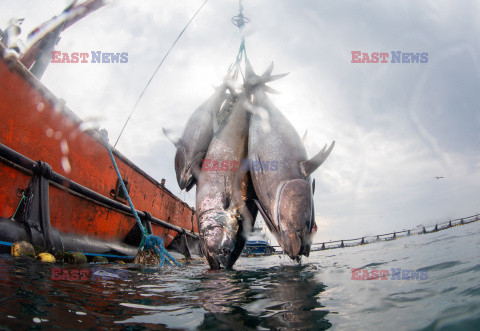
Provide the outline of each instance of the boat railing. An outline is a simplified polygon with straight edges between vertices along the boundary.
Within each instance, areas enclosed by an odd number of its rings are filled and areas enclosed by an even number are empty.
[[[103,205],[121,212],[133,217],[133,213],[131,208],[121,203],[106,197],[53,171],[52,171],[45,175],[51,184],[58,188],[69,191],[76,195],[86,198],[98,204]],[[2,159],[13,167],[31,176],[38,163],[0,143],[0,159]],[[173,230],[191,237],[198,239],[198,235],[187,230],[151,216],[149,213],[136,210],[140,218],[147,220],[154,224],[161,226],[168,229]]]

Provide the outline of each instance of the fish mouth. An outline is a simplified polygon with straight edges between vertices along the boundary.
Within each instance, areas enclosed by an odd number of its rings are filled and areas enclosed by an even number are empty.
[[[310,240],[305,240],[301,235],[294,233],[290,233],[292,234],[285,235],[283,239],[282,238],[283,245],[282,247],[285,254],[286,254],[293,260],[299,260],[302,254],[303,255],[308,257],[310,252],[311,242]],[[288,235],[288,239],[284,238]]]
[[[297,258],[301,253],[302,249],[302,242],[301,237],[294,233],[290,234],[289,234],[282,236],[283,248],[284,253],[288,255],[292,260]]]
[[[220,251],[217,253],[216,258],[224,269],[230,269],[234,266],[233,265],[236,260],[236,258],[234,259],[232,255],[235,249],[235,244],[233,241],[231,244],[227,245],[223,245]]]
[[[299,259],[300,255],[308,256],[310,249],[310,226],[312,215],[312,202],[310,185],[308,181],[301,179],[296,179],[283,182],[278,188],[274,210],[275,220],[279,229],[280,244],[284,252],[292,259]]]
[[[182,176],[180,180],[179,187],[180,185],[181,189],[185,189],[187,193],[194,185],[195,185],[196,181],[192,174],[188,177],[186,176]],[[183,188],[182,187],[183,185]]]
[[[176,176],[177,182],[181,190],[185,189],[186,182],[184,172],[184,168],[186,161],[186,152],[184,147],[180,145],[177,149],[175,156],[174,162],[175,166]]]
[[[211,244],[207,243],[207,247],[206,252],[207,260],[211,268],[216,270],[221,269],[231,269],[235,262],[238,257],[233,254],[235,250],[235,242],[227,237],[222,243],[218,244],[215,243]]]
[[[194,159],[189,163],[188,167],[186,167],[180,179],[182,184],[187,192],[196,184],[196,179],[192,172],[194,165],[197,164],[198,160]]]
[[[192,180],[194,179],[192,177],[188,183],[185,188],[186,192],[190,191],[191,188],[195,185],[196,181]]]
[[[239,219],[237,214],[221,210],[208,210],[199,215],[199,220],[202,245],[209,264],[211,268],[217,270],[222,268],[229,269],[233,266],[239,255],[237,249],[239,230]]]
[[[194,166],[198,165],[205,153],[198,153],[193,160],[186,165],[187,159],[186,153],[184,148],[185,147],[181,146],[177,149],[177,153],[175,162],[176,170],[178,165],[177,179],[179,186],[182,190],[184,189],[188,192],[197,182],[196,178],[194,174]],[[177,161],[177,154],[178,156],[178,164]]]

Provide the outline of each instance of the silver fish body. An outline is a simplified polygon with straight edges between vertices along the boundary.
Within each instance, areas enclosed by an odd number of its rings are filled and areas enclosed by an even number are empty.
[[[185,126],[181,138],[172,137],[168,131],[164,129],[162,130],[167,137],[177,148],[174,162],[177,182],[181,190],[185,189],[188,192],[195,184],[197,180],[196,175],[200,163],[207,151],[214,133],[214,125],[216,125],[216,114],[230,96],[228,87],[224,84],[216,88],[214,94],[195,110],[189,118]]]
[[[259,171],[251,171],[252,180],[258,200],[256,202],[269,229],[274,235],[286,254],[293,259],[299,259],[301,255],[309,255],[311,243],[312,229],[315,222],[314,216],[313,191],[310,175],[328,156],[332,149],[334,144],[332,144],[328,151],[323,150],[312,159],[308,160],[306,151],[298,134],[286,117],[276,108],[267,96],[264,83],[261,81],[251,88],[250,100],[255,114],[251,117],[249,125],[249,158],[261,166]],[[274,170],[268,165],[274,161],[277,165]]]
[[[254,195],[250,177],[248,172],[241,169],[241,160],[247,157],[248,133],[248,113],[244,106],[245,98],[241,96],[223,125],[214,136],[210,144],[205,160],[219,164],[218,168],[208,169],[202,166],[197,185],[196,209],[199,226],[200,238],[203,250],[212,269],[231,268],[240,255],[245,243],[245,230],[252,226],[257,213],[257,209],[253,201]]]

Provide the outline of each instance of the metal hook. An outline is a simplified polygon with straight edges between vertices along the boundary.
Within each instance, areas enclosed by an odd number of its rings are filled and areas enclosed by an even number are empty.
[[[250,19],[249,19],[246,17],[241,13],[238,13],[240,14],[232,18],[232,23],[240,29],[243,28],[245,24],[250,23]]]
[[[244,27],[246,25],[244,24],[250,23],[250,19],[249,19],[243,15],[243,6],[241,0],[239,0],[239,14],[231,19],[232,23],[240,29]]]

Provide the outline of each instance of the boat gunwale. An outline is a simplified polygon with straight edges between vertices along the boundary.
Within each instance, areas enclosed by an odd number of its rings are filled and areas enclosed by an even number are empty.
[[[81,125],[84,121],[79,117],[69,108],[68,108],[63,100],[57,97],[42,83],[16,58],[11,58],[6,61],[3,58],[4,53],[6,48],[4,44],[0,41],[0,57],[6,64],[10,71],[14,70],[16,72],[49,102],[50,102],[55,109],[60,108],[59,112],[71,120],[77,125]],[[192,211],[192,214],[195,214],[195,209],[179,198],[155,179],[135,164],[113,146],[111,146],[112,152],[116,157],[153,184],[163,192],[166,193]],[[98,132],[92,129],[88,129],[84,131],[97,142],[106,148],[105,141]],[[62,107],[54,107],[59,105]]]
[[[117,211],[128,216],[133,217],[133,213],[130,207],[90,189],[63,176],[52,171],[50,178],[47,178],[49,182],[53,186],[70,193],[75,196],[92,202],[109,209]],[[0,143],[0,162],[4,163],[10,166],[14,165],[13,168],[33,177],[33,169],[36,164],[36,162]],[[154,224],[180,233],[184,233],[192,237],[197,238],[198,234],[178,226],[159,219],[153,216],[152,215],[150,221]],[[3,155],[5,151],[8,153],[16,154],[15,156],[19,159],[22,164],[19,164],[7,158]],[[141,218],[145,219],[146,215],[144,212],[136,210]],[[86,193],[97,197],[98,199],[93,198],[85,194]],[[80,192],[79,188],[80,188],[85,192]],[[101,200],[108,202],[106,203],[102,202]]]

